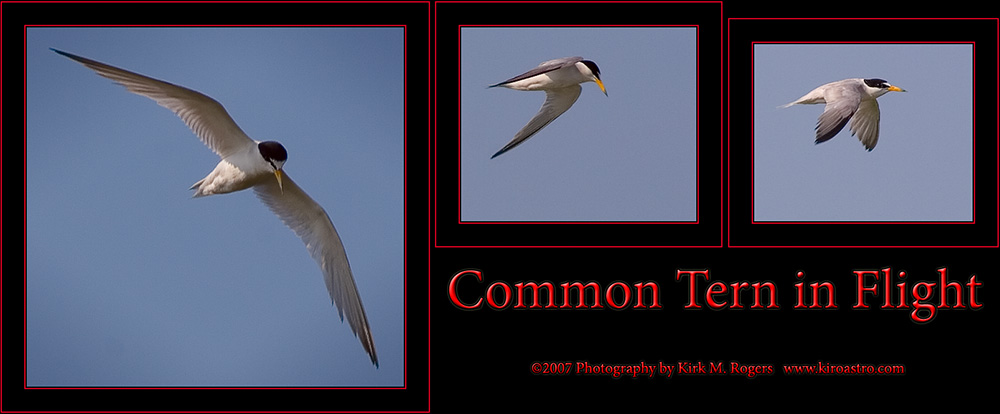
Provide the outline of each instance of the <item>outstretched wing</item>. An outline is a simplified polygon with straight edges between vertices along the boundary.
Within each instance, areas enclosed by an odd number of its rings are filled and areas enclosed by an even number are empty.
[[[278,185],[277,180],[267,180],[253,187],[255,193],[262,202],[302,239],[307,249],[322,271],[329,294],[342,320],[346,317],[349,325],[376,366],[378,362],[375,347],[364,308],[357,289],[343,244],[329,217],[321,206],[310,197],[287,175],[282,176],[282,189]]]
[[[854,133],[869,152],[876,146],[879,135],[880,111],[876,99],[870,99],[861,102],[858,109],[852,118],[850,128],[853,135]]]
[[[564,67],[572,65],[583,60],[582,57],[577,56],[575,57],[570,57],[555,59],[540,63],[538,66],[524,73],[499,83],[488,86],[490,87],[494,87],[503,85],[521,80],[544,73],[560,69]]]
[[[226,157],[253,144],[253,140],[246,135],[229,115],[221,104],[209,97],[196,91],[155,79],[62,51],[51,49],[55,52],[74,60],[93,70],[99,75],[109,79],[127,88],[130,92],[150,98],[160,105],[172,111],[199,137],[201,141],[222,158]]]
[[[565,88],[546,90],[546,99],[539,111],[521,130],[517,132],[512,140],[490,158],[492,159],[517,146],[532,136],[566,111],[572,106],[581,94],[582,88],[580,85],[572,85]]]
[[[858,109],[861,102],[861,92],[856,88],[846,85],[834,85],[826,89],[824,95],[826,104],[823,112],[819,117],[816,128],[816,144],[829,140],[834,137],[848,122]]]

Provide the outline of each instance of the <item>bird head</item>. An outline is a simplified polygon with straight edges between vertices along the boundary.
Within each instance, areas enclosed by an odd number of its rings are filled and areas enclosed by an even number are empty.
[[[876,97],[883,95],[891,91],[902,92],[906,92],[906,91],[896,86],[890,84],[886,81],[882,79],[873,78],[871,79],[864,79],[864,82],[868,89],[870,94]]]
[[[584,60],[579,63],[581,63],[591,72],[592,80],[599,86],[603,93],[607,96],[607,92],[603,83],[600,77],[600,71],[597,65],[592,61]]]
[[[279,188],[283,193],[282,182],[282,169],[283,165],[287,160],[287,152],[283,146],[279,143],[274,141],[266,141],[258,143],[258,149],[262,157],[272,170],[278,182]]]

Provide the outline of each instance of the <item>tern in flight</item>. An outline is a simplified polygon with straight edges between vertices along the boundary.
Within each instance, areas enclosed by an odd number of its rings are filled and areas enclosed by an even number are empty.
[[[853,78],[829,83],[818,87],[797,100],[782,106],[783,109],[796,104],[826,104],[824,111],[819,117],[816,129],[816,144],[827,141],[837,134],[850,119],[852,135],[856,135],[869,152],[876,146],[879,134],[880,109],[875,99],[891,91],[902,92],[906,91],[890,84],[886,80],[876,78],[868,79]]]
[[[567,57],[543,62],[534,69],[502,82],[488,86],[493,87],[499,86],[522,91],[546,91],[546,99],[539,111],[521,130],[516,133],[513,139],[490,158],[494,158],[514,148],[535,134],[570,108],[581,94],[581,83],[594,81],[607,97],[607,92],[600,78],[600,71],[598,67],[593,61],[585,60],[581,57]]]
[[[321,268],[327,289],[342,321],[346,315],[348,323],[377,368],[378,362],[375,347],[367,319],[350,267],[344,246],[325,210],[304,192],[282,169],[288,154],[280,143],[272,141],[255,141],[245,134],[217,101],[199,92],[58,50],[51,49],[57,53],[78,62],[136,94],[147,97],[173,112],[212,150],[222,158],[214,170],[191,187],[195,197],[223,194],[251,188],[262,202],[302,239],[311,255]]]

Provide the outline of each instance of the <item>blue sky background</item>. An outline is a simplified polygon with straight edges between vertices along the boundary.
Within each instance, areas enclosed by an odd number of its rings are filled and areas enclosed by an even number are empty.
[[[973,47],[965,44],[757,44],[754,49],[754,216],[756,221],[968,221],[973,219]],[[817,119],[824,109],[823,105],[797,105],[784,109],[776,107],[793,101],[820,85],[848,78],[882,78],[908,92],[891,92],[878,98],[881,114],[879,142],[870,153],[846,127],[830,141],[814,144]]]
[[[34,386],[91,385],[121,386],[278,385],[323,386],[403,386],[403,128],[404,53],[402,28],[220,29],[34,28],[27,30],[27,214],[27,384]],[[249,191],[192,199],[189,187],[210,172],[219,160],[175,115],[146,98],[135,95],[77,63],[48,50],[52,47],[196,90],[219,100],[245,132],[256,140],[280,140],[290,153],[284,170],[326,210],[343,239],[374,336],[381,367],[376,370],[347,324],[341,322],[324,286],[321,272],[299,239]]]
[[[461,32],[461,218],[466,221],[693,221],[697,219],[697,65],[696,28],[506,28],[464,27]],[[597,63],[609,96],[605,97],[595,83],[584,82],[581,96],[569,110],[524,143],[494,159],[489,158],[535,115],[546,98],[543,91],[528,92],[486,87],[527,71],[546,60],[577,55]]]

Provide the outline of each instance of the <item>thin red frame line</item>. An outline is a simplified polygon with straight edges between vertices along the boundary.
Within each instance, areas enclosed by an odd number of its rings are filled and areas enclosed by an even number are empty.
[[[726,191],[721,184],[725,182],[722,178],[725,167],[721,162],[724,155],[720,153],[720,180],[719,245],[692,245],[676,246],[672,245],[612,246],[549,245],[517,245],[513,246],[501,245],[444,245],[437,242],[436,221],[433,226],[431,239],[435,248],[723,248],[727,242],[725,238],[728,230],[722,224],[726,214],[724,210],[726,206],[723,196]],[[432,138],[435,149],[429,155],[433,161],[432,166],[433,170],[429,175],[431,191],[433,199],[429,203],[429,207],[433,220],[437,220],[437,157],[436,144],[438,128],[436,115]],[[719,4],[719,22],[723,23],[724,17],[723,2],[719,1],[627,1],[622,3],[639,3],[648,4],[652,3],[711,4]],[[437,45],[436,26],[437,4],[466,4],[470,1],[437,1],[435,5],[435,29],[434,40]],[[484,1],[480,3],[550,3],[557,4],[563,2],[543,1]],[[719,140],[721,149],[726,142],[725,121],[720,117],[720,133]],[[720,24],[720,57],[726,41],[722,35],[725,31],[724,26]],[[700,220],[700,168],[698,175],[699,222]],[[721,98],[724,92],[720,90],[720,101],[719,105],[720,113],[726,106]],[[698,61],[700,78],[700,33],[698,39]],[[574,222],[573,224],[609,224],[597,222]],[[719,68],[721,73],[725,70],[725,66],[720,58]],[[546,224],[572,224],[566,222],[540,222]],[[520,25],[516,27],[551,27],[546,25],[529,26]],[[437,92],[434,96],[434,108],[437,109]],[[584,3],[612,3],[607,1],[583,2]],[[634,222],[620,222],[616,224],[642,224]],[[480,25],[484,27],[503,27],[499,25]],[[636,25],[636,27],[665,27],[659,26]],[[437,80],[437,67],[435,63],[434,79]],[[698,112],[699,132],[700,137],[700,108]],[[434,58],[437,63],[437,49],[435,48]],[[572,27],[598,27],[597,25]],[[517,224],[506,222],[498,222],[502,224]],[[678,224],[693,224],[690,222],[682,222]],[[700,157],[700,139],[699,140],[699,159]]]
[[[976,131],[973,127],[973,153],[972,160],[973,198],[972,202],[973,208],[973,221],[755,221],[754,216],[754,194],[751,190],[751,225],[809,224],[826,225],[849,224],[950,224],[954,225],[969,224],[975,224],[976,180],[975,172],[976,164],[975,156],[976,140]],[[782,41],[763,41],[761,42],[751,42],[751,47],[760,44],[778,45],[787,44],[812,44],[835,45],[867,45],[874,44],[883,45],[906,44],[918,44],[922,45],[935,44],[942,44],[973,45],[973,82],[975,82],[975,42],[962,41],[944,42],[903,41],[871,42],[844,42],[840,41],[834,42]],[[751,189],[755,178],[754,161],[755,147],[753,137],[753,108],[751,104],[751,149],[750,154],[751,176]],[[973,105],[975,106],[975,96],[976,89],[973,84]],[[753,78],[751,76],[751,97],[754,90]],[[975,107],[973,107],[973,126],[975,123]],[[751,66],[755,55],[751,51]]]
[[[928,20],[995,20],[998,18],[990,17],[972,17],[968,18],[952,17],[879,17],[774,17],[770,18],[764,17],[759,18],[755,17],[731,17],[727,20],[881,20],[905,20],[909,21]],[[816,43],[814,42],[805,42],[808,43]]]
[[[139,3],[162,4],[198,4],[202,3],[217,4],[276,4],[281,3],[285,4],[289,3],[294,4],[323,4],[327,3],[342,4],[357,4],[362,3],[381,4],[385,3],[392,4],[418,4],[429,3],[429,0],[424,1],[418,0],[362,0],[358,1],[340,0],[290,0],[286,1],[278,0],[241,0],[237,1],[215,0],[152,0],[132,1],[110,0],[4,0],[3,3],[34,3],[57,4],[81,4],[86,3],[109,4],[135,4]],[[177,26],[180,27],[197,27],[195,26]],[[246,27],[261,27],[249,25]]]
[[[110,387],[104,386],[85,387],[81,386],[71,387],[32,387],[27,385],[27,369],[26,365],[27,355],[27,326],[26,267],[23,279],[23,349],[23,375],[22,390],[63,390],[67,389],[102,390],[158,389],[175,390],[206,389],[229,389],[252,390],[260,389],[359,390],[407,390],[407,385],[409,356],[408,351],[408,313],[406,309],[408,298],[404,292],[404,343],[403,386],[371,387],[308,387],[296,386],[282,387],[278,386],[272,387],[249,386],[245,387],[223,386],[192,387],[188,386],[172,387],[155,387],[133,386]],[[403,29],[404,78],[404,125],[408,125],[408,94],[406,89],[408,82],[407,74],[408,70],[407,25],[379,24],[381,25],[154,25],[25,25],[22,32],[25,40],[22,46],[22,57],[23,81],[26,88],[27,62],[27,29],[35,27],[63,27],[67,28],[86,27],[165,27],[188,28],[213,27],[255,27],[259,28],[286,27],[398,27]],[[403,237],[404,245],[403,251],[404,265],[403,272],[405,293],[408,285],[408,270],[406,266],[408,242],[407,238],[408,232],[406,227],[408,206],[407,166],[408,162],[405,153],[407,146],[408,132],[404,126],[403,141],[404,151],[403,174],[404,213]],[[23,184],[23,207],[26,215],[26,152],[22,154],[24,175]],[[430,376],[430,366],[428,361],[428,405],[430,396],[429,384]],[[26,220],[24,220],[23,241],[26,246]],[[22,96],[24,108],[26,108],[26,89]],[[59,3],[92,3],[81,1],[65,1]],[[420,412],[418,411],[370,411],[374,412]],[[285,412],[329,412],[327,411],[281,411]],[[26,128],[26,110],[23,115],[23,121]],[[394,2],[416,4],[429,2]],[[102,412],[100,411],[65,411],[69,412]],[[211,412],[241,412],[239,411],[207,411]],[[26,144],[26,129],[22,133]],[[178,3],[176,2],[160,1],[159,3]],[[26,264],[26,247],[23,255]],[[181,412],[206,412],[198,410]],[[430,315],[430,308],[428,303],[428,319]],[[253,412],[275,412],[273,411],[249,411]],[[138,411],[142,412],[162,412],[160,411]],[[428,346],[428,359],[431,350]]]
[[[683,225],[700,224],[701,207],[700,166],[700,140],[701,136],[700,119],[700,86],[696,95],[696,221],[690,221],[534,221],[463,221],[461,217],[461,138],[461,87],[459,86],[458,107],[458,127],[459,133],[458,148],[459,158],[457,164],[458,194],[457,225],[496,225],[521,224],[532,225],[541,224],[545,225],[580,224],[596,225],[617,224],[633,225],[638,224],[670,224]],[[469,24],[471,25],[458,25],[459,32],[458,37],[458,62],[459,66],[458,75],[458,81],[461,86],[461,29],[465,27],[476,28],[507,27],[535,28],[554,27],[601,28],[631,27],[652,28],[670,28],[674,27],[687,28],[696,28],[696,79],[700,81],[700,26],[696,24],[688,25],[605,25],[598,24],[590,25],[482,25]]]
[[[996,244],[992,245],[944,246],[843,246],[805,245],[800,246],[764,245],[760,246],[752,245],[732,245],[731,240],[731,198],[730,189],[727,185],[727,216],[725,232],[727,236],[726,247],[737,248],[993,248],[1000,247],[1000,223],[997,224]],[[991,18],[856,18],[729,18],[726,25],[727,29],[726,50],[728,68],[726,72],[727,86],[731,82],[731,22],[735,20],[992,20],[1000,29],[1000,19],[994,17]],[[997,183],[996,199],[999,213],[1000,211],[1000,168],[997,168],[996,175]],[[998,77],[1000,77],[1000,45],[997,45],[997,66]],[[731,149],[727,146],[727,167],[731,161]],[[731,93],[727,87],[727,102],[731,103]],[[731,167],[727,176],[727,182],[731,183]],[[731,114],[727,112],[726,123],[731,122]],[[1000,86],[998,86],[997,102],[1000,103]],[[1000,131],[1000,117],[997,121],[997,130]],[[1000,160],[1000,148],[997,148],[997,159]],[[726,138],[730,139],[730,132],[727,127]],[[889,43],[904,43],[902,42],[885,42]],[[803,43],[817,43],[815,42],[799,42]],[[850,224],[848,223],[832,223],[836,224]],[[996,33],[1000,33],[999,28]],[[753,55],[751,51],[751,60]]]
[[[521,4],[608,4],[614,3],[625,4],[719,4],[721,8],[722,1],[667,1],[649,0],[645,1],[641,0],[621,1],[595,0],[557,1],[512,0],[502,0],[470,1],[443,0],[434,2],[437,4],[469,4],[473,3],[494,4],[502,4],[506,3]]]

